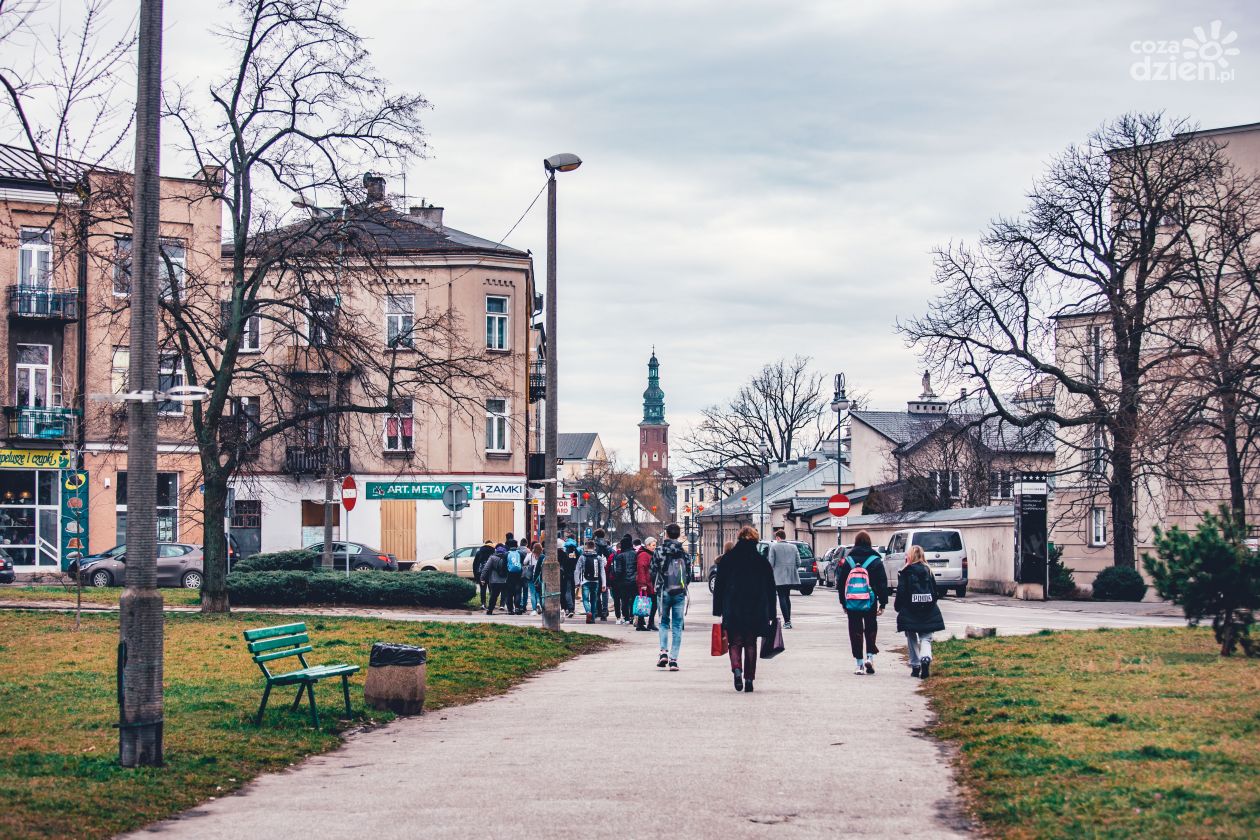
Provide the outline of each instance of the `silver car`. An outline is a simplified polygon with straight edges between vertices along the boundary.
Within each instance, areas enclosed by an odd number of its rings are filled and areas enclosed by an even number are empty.
[[[966,546],[961,530],[948,528],[926,528],[897,531],[890,536],[886,553],[883,560],[890,586],[896,588],[897,574],[904,566],[906,555],[910,547],[917,545],[922,548],[939,588],[953,590],[957,597],[965,597],[968,583],[968,563]]]
[[[204,579],[202,547],[190,544],[171,543],[158,543],[157,572],[157,585],[161,587],[179,587],[200,590]],[[104,554],[86,557],[79,573],[83,583],[96,587],[122,586],[126,583],[126,544],[112,548]]]

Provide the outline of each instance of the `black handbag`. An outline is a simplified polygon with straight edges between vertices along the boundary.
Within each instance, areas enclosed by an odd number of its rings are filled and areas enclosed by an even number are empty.
[[[761,639],[760,659],[771,659],[783,652],[785,648],[783,639],[782,626],[780,619],[774,619],[767,635]]]

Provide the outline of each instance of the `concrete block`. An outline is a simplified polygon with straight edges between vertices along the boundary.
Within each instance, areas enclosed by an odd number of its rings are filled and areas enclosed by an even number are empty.
[[[1013,597],[1020,600],[1044,600],[1045,592],[1043,584],[1035,583],[1021,583],[1016,585]]]
[[[965,630],[965,637],[971,639],[994,637],[996,636],[996,627],[980,627],[968,625]]]

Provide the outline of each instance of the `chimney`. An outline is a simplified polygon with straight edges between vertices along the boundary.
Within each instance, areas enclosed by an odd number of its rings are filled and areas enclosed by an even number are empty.
[[[968,397],[968,390],[962,387],[960,395],[960,401],[965,401]]]
[[[443,226],[443,212],[444,208],[422,203],[421,205],[414,205],[409,208],[409,215],[417,219],[423,224],[431,228],[440,230]]]
[[[808,467],[810,471],[812,471],[817,468],[817,458],[812,457],[808,459]]]
[[[366,190],[366,200],[371,203],[378,203],[385,200],[385,178],[374,173],[368,173],[363,176],[363,183]]]

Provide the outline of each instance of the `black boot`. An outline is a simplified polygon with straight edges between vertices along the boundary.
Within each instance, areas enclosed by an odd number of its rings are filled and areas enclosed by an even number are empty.
[[[745,679],[744,690],[745,693],[752,693],[754,690],[753,683],[755,682],[750,678],[746,680]]]
[[[741,692],[744,691],[745,685],[742,669],[736,667],[733,671],[733,677],[734,687],[737,692]]]

